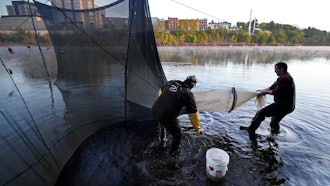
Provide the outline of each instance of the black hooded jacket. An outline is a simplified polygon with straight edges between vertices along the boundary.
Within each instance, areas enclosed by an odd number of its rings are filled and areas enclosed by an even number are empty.
[[[189,85],[187,85],[181,81],[177,80],[170,80],[165,86],[161,88],[162,92],[162,93],[157,99],[153,105],[152,108],[152,113],[155,118],[159,121],[163,121],[176,119],[182,112],[183,107],[187,113],[195,113],[197,112],[197,108],[194,96],[190,89]]]

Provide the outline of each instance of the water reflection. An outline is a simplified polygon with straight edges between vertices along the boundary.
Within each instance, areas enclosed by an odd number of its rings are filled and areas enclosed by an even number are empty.
[[[260,174],[264,176],[264,181],[266,181],[272,184],[277,185],[281,184],[285,182],[285,179],[281,178],[277,178],[278,175],[273,173],[275,171],[279,168],[283,166],[283,162],[280,161],[278,157],[278,144],[276,141],[276,135],[262,136],[255,134],[249,134],[249,136],[252,152],[251,158],[253,158],[256,162],[256,167],[260,167],[260,169],[258,170]]]
[[[238,64],[243,64],[249,66],[255,63],[272,63],[278,61],[289,61],[293,60],[306,61],[321,57],[327,59],[325,60],[330,60],[330,55],[329,51],[327,47],[288,47],[282,46],[284,47],[159,47],[158,49],[161,54],[160,57],[162,62],[191,62],[192,64],[205,65],[215,64],[220,65],[228,65],[229,63]]]

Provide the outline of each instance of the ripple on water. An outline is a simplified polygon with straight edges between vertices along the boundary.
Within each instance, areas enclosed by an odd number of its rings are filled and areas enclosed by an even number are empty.
[[[226,113],[211,113],[205,112],[201,113],[201,118],[203,135],[197,137],[187,115],[180,117],[180,124],[184,132],[182,139],[179,153],[173,157],[168,154],[171,138],[169,134],[165,147],[160,146],[158,138],[158,124],[154,122],[134,123],[126,123],[127,127],[105,130],[95,135],[85,142],[83,148],[74,155],[63,172],[66,177],[62,183],[68,184],[73,183],[84,183],[87,179],[90,183],[97,184],[103,183],[117,185],[137,184],[152,185],[216,185],[220,184],[209,180],[206,175],[206,151],[210,148],[216,147],[225,150],[230,156],[227,172],[222,184],[229,185],[292,185],[303,182],[291,178],[297,176],[297,167],[302,168],[307,164],[303,163],[304,158],[310,158],[314,161],[319,160],[313,164],[320,167],[319,172],[312,171],[313,176],[319,173],[324,176],[326,169],[321,163],[322,157],[306,156],[300,143],[305,143],[304,126],[291,124],[297,122],[289,117],[282,122],[280,135],[274,136],[270,135],[269,126],[269,121],[265,120],[257,131],[256,139],[251,139],[247,132],[239,130],[239,125],[247,125],[253,116],[254,111],[244,108],[238,112]],[[81,162],[79,157],[83,157],[87,161]],[[78,166],[80,171],[74,171]],[[296,154],[300,151],[302,155]],[[299,159],[302,163],[297,163]],[[306,174],[311,173],[307,170]]]

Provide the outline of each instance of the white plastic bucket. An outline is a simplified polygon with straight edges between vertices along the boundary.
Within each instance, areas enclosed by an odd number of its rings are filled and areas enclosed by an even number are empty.
[[[207,150],[206,155],[206,171],[207,177],[211,179],[216,181],[218,180],[222,180],[226,173],[228,169],[227,166],[229,162],[229,157],[228,153],[221,149],[217,148],[211,148]]]

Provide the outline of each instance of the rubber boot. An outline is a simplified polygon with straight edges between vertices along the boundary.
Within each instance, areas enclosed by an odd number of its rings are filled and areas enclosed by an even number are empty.
[[[259,111],[258,111],[252,120],[251,124],[248,129],[248,132],[251,133],[255,133],[255,132],[260,125],[263,120],[265,120],[265,117],[261,111],[263,110]]]
[[[179,146],[180,148],[181,139],[181,135],[179,136],[173,136],[173,140],[171,145],[170,154],[172,156],[176,156],[178,152]]]

